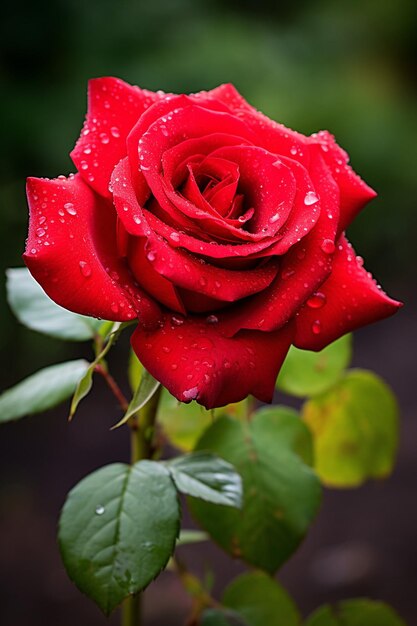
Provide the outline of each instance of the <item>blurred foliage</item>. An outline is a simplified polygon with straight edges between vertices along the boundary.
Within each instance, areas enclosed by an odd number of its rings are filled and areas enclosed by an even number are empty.
[[[189,92],[211,87],[231,80],[248,100],[271,117],[307,134],[327,127],[352,156],[352,165],[380,194],[350,230],[356,249],[366,257],[367,265],[387,287],[412,285],[410,268],[415,264],[417,178],[412,158],[417,140],[416,89],[413,62],[416,50],[417,5],[415,0],[366,0],[336,3],[331,0],[305,0],[294,3],[278,3],[271,0],[155,0],[148,2],[137,0],[52,0],[16,0],[3,6],[0,30],[2,97],[0,104],[4,130],[0,166],[1,219],[0,268],[19,265],[28,221],[23,182],[27,175],[52,177],[73,170],[68,154],[78,136],[86,106],[86,81],[93,76],[114,75],[147,88]],[[2,284],[1,303],[0,347],[3,354],[23,353],[23,345],[31,351],[32,363],[20,362],[8,367],[8,377],[16,379],[48,361],[54,348],[56,357],[68,356],[69,346],[59,349],[16,326],[6,308]]]

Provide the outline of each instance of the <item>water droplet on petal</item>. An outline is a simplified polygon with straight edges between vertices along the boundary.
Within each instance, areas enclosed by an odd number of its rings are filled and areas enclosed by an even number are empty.
[[[83,276],[87,278],[91,277],[92,271],[89,265],[86,261],[80,261],[79,264],[80,270]]]
[[[334,242],[330,239],[324,239],[321,245],[321,247],[322,251],[326,254],[332,254],[335,250],[335,246]]]
[[[320,292],[315,292],[311,297],[307,299],[307,304],[310,308],[317,309],[318,309],[324,306],[326,302],[326,295]]]
[[[313,334],[317,335],[320,334],[321,330],[321,323],[319,320],[315,320],[312,324],[312,330]]]
[[[137,224],[141,224],[141,219],[138,215],[134,215],[133,217],[133,221]],[[123,207],[126,209],[127,211],[127,207]]]
[[[112,126],[110,130],[112,136],[116,138],[120,137],[120,133],[119,129],[115,126]]]
[[[99,137],[102,144],[108,144],[110,140],[108,135],[105,133],[100,133]]]
[[[198,389],[197,387],[193,387],[189,389],[184,391],[183,394],[184,398],[188,400],[193,400],[197,397],[198,393]]]
[[[283,270],[281,274],[283,280],[286,280],[295,274],[295,270],[289,268],[284,270]]]
[[[147,254],[147,259],[151,262],[155,261],[156,257],[156,253],[152,250],[150,250]]]
[[[176,316],[172,316],[171,320],[173,325],[178,326],[182,325],[184,323],[184,319],[180,318]]]
[[[304,204],[308,206],[312,205],[318,202],[320,200],[319,199],[315,193],[311,191],[310,191],[306,193],[304,200]]]
[[[77,213],[77,212],[73,204],[69,202],[64,204],[64,208],[67,212],[68,214],[72,215],[76,215]]]
[[[214,315],[210,315],[206,317],[206,322],[210,324],[214,324],[219,322],[218,317]]]
[[[180,238],[179,234],[175,232],[171,232],[169,236],[171,240],[175,242],[179,242]]]
[[[104,514],[105,510],[105,509],[103,505],[99,504],[100,505],[97,505],[95,509],[95,513],[98,515],[100,515]]]
[[[39,237],[43,237],[41,236],[45,235],[45,230],[42,228],[37,228],[36,231],[36,235]]]

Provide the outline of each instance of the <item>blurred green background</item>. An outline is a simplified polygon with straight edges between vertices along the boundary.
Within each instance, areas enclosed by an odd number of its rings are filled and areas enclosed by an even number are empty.
[[[409,303],[397,317],[361,335],[358,364],[374,368],[388,379],[402,398],[403,411],[410,417],[414,415],[415,327],[412,310],[415,288],[417,216],[417,89],[415,61],[417,49],[417,0],[302,0],[282,3],[272,0],[117,0],[13,0],[2,7],[0,32],[2,93],[0,108],[3,127],[0,163],[0,269],[20,265],[28,221],[23,180],[29,175],[52,177],[74,171],[68,155],[77,139],[86,109],[86,83],[91,76],[114,75],[152,90],[187,92],[211,88],[223,82],[233,82],[249,102],[276,120],[307,134],[328,128],[350,154],[352,165],[380,195],[355,222],[349,234],[359,254],[391,295]],[[82,615],[89,624],[106,623],[74,594],[61,571],[53,540],[55,519],[66,488],[95,466],[112,460],[107,452],[127,446],[122,434],[108,436],[109,408],[104,401],[87,404],[87,412],[107,411],[104,428],[97,415],[93,426],[87,422],[68,429],[63,409],[58,426],[55,417],[19,423],[2,432],[5,453],[6,481],[17,481],[6,498],[12,534],[15,527],[15,551],[26,531],[21,515],[29,515],[36,542],[46,540],[37,550],[24,541],[21,556],[10,555],[9,565],[15,563],[16,591],[13,623],[29,625],[40,623],[66,624]],[[304,554],[311,555],[331,535],[336,543],[346,537],[345,514],[367,542],[373,534],[365,520],[374,519],[381,541],[375,549],[388,552],[389,562],[374,566],[379,573],[369,586],[359,586],[358,591],[397,602],[397,608],[415,617],[414,595],[417,555],[411,538],[417,525],[416,507],[408,510],[408,534],[398,512],[408,508],[412,476],[416,476],[415,451],[406,445],[416,433],[415,421],[410,420],[401,465],[391,486],[334,496],[323,515],[327,522],[319,527]],[[81,350],[37,335],[16,324],[5,302],[4,281],[0,279],[0,311],[1,389],[41,366],[79,354]],[[33,587],[32,614],[22,610],[22,623],[15,614],[22,582],[36,579],[38,568],[49,575]],[[330,590],[306,579],[303,583],[309,590],[298,598],[309,608],[326,599]],[[301,557],[286,577],[294,589],[306,566]],[[399,582],[394,589],[382,572],[393,572]],[[32,562],[26,578],[21,579],[27,556]],[[58,613],[72,602],[78,613]],[[51,477],[58,476],[52,495],[47,491]],[[374,493],[379,493],[377,507],[371,504]],[[36,565],[45,553],[45,563]],[[391,530],[397,523],[398,536]]]

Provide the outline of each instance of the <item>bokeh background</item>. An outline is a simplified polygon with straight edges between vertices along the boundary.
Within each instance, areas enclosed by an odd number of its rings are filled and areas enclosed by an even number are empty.
[[[52,177],[73,171],[68,155],[78,135],[86,107],[87,78],[111,74],[152,90],[187,92],[210,88],[230,80],[250,102],[270,116],[306,134],[328,128],[351,155],[353,167],[380,193],[348,233],[369,267],[391,295],[405,301],[407,306],[394,318],[356,334],[355,364],[378,372],[391,384],[401,401],[402,431],[399,460],[393,476],[383,483],[373,483],[356,490],[326,492],[321,513],[305,543],[280,576],[305,614],[322,602],[365,594],[392,603],[411,625],[417,622],[416,588],[417,584],[417,433],[415,384],[417,343],[415,278],[417,241],[417,112],[416,99],[417,3],[413,0],[303,0],[281,3],[274,0],[117,0],[13,0],[2,7],[0,34],[1,119],[3,123],[0,171],[0,269],[20,265],[27,225],[24,180],[27,175]],[[75,622],[99,626],[107,623],[94,606],[76,591],[64,574],[55,542],[55,524],[67,490],[88,472],[108,462],[127,459],[127,432],[108,433],[117,409],[99,380],[91,397],[85,401],[74,423],[67,425],[65,408],[2,427],[0,442],[0,622],[6,626],[71,625]],[[28,331],[15,322],[5,302],[4,279],[0,279],[0,306],[1,390],[42,366],[82,354],[89,356],[88,347],[64,344]],[[166,573],[148,591],[146,626],[181,625],[188,606],[172,576]],[[240,569],[214,548],[183,551],[192,567],[218,570],[216,590]],[[120,343],[114,356],[115,371],[123,369],[127,345]]]

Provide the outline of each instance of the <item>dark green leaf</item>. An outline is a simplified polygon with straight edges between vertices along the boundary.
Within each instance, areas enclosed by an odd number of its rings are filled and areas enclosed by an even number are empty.
[[[359,485],[369,478],[381,478],[386,476],[392,471],[398,442],[398,410],[396,400],[388,386],[374,374],[366,371],[352,370],[334,387],[325,394],[310,400],[304,405],[302,414],[313,435],[315,454],[315,468],[323,483],[336,487],[351,487]]]
[[[154,395],[160,386],[160,382],[153,378],[151,374],[145,370],[143,370],[138,387],[133,397],[125,414],[119,422],[112,427],[113,429],[119,427],[124,424],[144,406]]]
[[[242,510],[214,506],[200,500],[190,499],[191,510],[199,523],[221,547],[231,554],[272,573],[289,557],[299,544],[316,513],[320,500],[320,485],[318,479],[303,459],[310,460],[309,432],[293,410],[281,407],[256,413],[250,422],[239,422],[226,417],[219,419],[208,429],[199,442],[197,448],[213,452],[233,464],[243,480],[244,500]]]
[[[233,465],[210,453],[198,452],[175,458],[167,464],[178,490],[185,494],[217,504],[240,508],[242,501],[242,482]]]
[[[225,606],[234,610],[245,619],[248,626],[299,626],[301,618],[293,601],[285,590],[272,578],[261,572],[252,572],[243,575],[234,580],[225,590],[222,602]]]
[[[76,341],[82,341],[90,339],[95,335],[103,322],[99,320],[73,313],[61,307],[53,302],[34,279],[26,268],[7,269],[7,294],[9,305],[20,322],[31,329],[60,339]]]
[[[69,576],[82,592],[94,600],[107,616],[127,595],[143,590],[166,565],[174,549],[179,529],[180,513],[176,490],[168,471],[162,464],[150,461],[140,461],[132,467],[122,464],[112,464],[100,469],[83,479],[69,494],[63,509],[59,524],[59,542],[63,560]]]
[[[345,335],[319,352],[306,351],[291,347],[282,367],[276,383],[277,388],[284,392],[295,396],[302,397],[317,395],[330,388],[339,380],[345,369],[350,363],[352,350],[351,345],[351,335]]]
[[[378,602],[365,599],[346,600],[334,608],[327,605],[320,608],[312,614],[306,622],[304,626],[406,626],[405,622],[396,613],[392,608],[382,602]]]
[[[85,373],[89,365],[87,361],[81,359],[47,367],[37,372],[0,395],[0,422],[4,422],[17,419],[27,415],[41,412],[53,407],[62,402],[71,396],[79,381]]]

